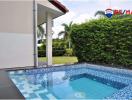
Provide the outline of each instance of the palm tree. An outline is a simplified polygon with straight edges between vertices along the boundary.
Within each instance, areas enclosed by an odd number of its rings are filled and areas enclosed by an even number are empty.
[[[62,26],[64,26],[64,31],[59,32],[58,36],[62,36],[63,34],[64,41],[65,39],[67,43],[68,41],[68,45],[70,49],[71,47],[71,33],[73,22],[71,22],[68,24],[63,23]]]
[[[46,34],[45,29],[41,26],[43,25],[38,25],[37,30],[37,38],[39,39],[40,43],[43,42],[44,39],[46,39]],[[52,34],[53,36],[54,32],[52,29]]]
[[[41,41],[45,35],[45,31],[43,27],[41,26],[43,25],[38,25],[37,30],[37,36]]]
[[[98,10],[95,14],[95,16],[100,15],[98,16],[105,17],[106,16],[104,11],[99,10],[99,12]]]
[[[44,41],[44,36],[46,39],[46,34],[44,28],[43,29],[42,25],[38,25],[37,30],[37,38],[39,39],[38,42],[40,45],[42,43],[43,45]]]

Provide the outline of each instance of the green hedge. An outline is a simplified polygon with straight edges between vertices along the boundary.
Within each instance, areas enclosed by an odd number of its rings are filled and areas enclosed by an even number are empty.
[[[53,48],[53,50],[52,55],[55,56],[64,56],[65,52],[66,52],[64,48],[60,48],[60,49]],[[46,57],[46,50],[38,50],[38,57]]]
[[[53,42],[53,48],[52,52],[53,56],[63,56],[65,54],[66,50],[65,51],[66,43],[64,40],[60,39],[54,39]],[[46,55],[46,43],[45,42],[47,41],[44,41],[44,44],[40,47],[38,47],[38,57],[45,57]]]
[[[105,18],[103,19],[91,20],[91,21],[78,25],[73,25],[72,33],[71,36],[72,42],[74,46],[74,50],[75,54],[78,58],[79,62],[87,62],[101,64],[111,64],[125,66],[131,66],[132,64],[132,20],[131,18],[115,19],[109,19]]]
[[[65,56],[74,56],[73,51],[73,49],[69,48],[65,50]]]

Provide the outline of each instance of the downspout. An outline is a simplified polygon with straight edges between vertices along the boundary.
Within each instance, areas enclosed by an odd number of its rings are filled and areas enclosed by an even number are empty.
[[[36,30],[37,26],[37,6],[35,0],[33,0],[33,42],[34,50],[33,54],[34,58],[34,67],[36,68],[38,65],[38,58],[37,45],[37,34]]]

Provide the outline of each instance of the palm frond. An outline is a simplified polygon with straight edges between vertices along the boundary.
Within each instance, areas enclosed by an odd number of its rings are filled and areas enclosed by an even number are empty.
[[[105,12],[100,10],[96,12],[95,15],[95,16],[99,15],[104,17],[105,16]]]
[[[64,27],[64,31],[62,31],[57,35],[60,35],[58,36],[63,35],[63,39],[67,42],[70,42],[71,34],[70,36],[71,33],[73,22],[71,22],[68,24],[63,23],[62,26]]]
[[[60,31],[62,32],[59,32],[58,36],[64,35],[65,33],[65,31]]]
[[[69,27],[72,27],[73,23],[73,21],[71,21],[69,25]]]
[[[37,27],[37,37],[41,39],[43,39],[44,35],[45,35],[45,31],[43,27],[40,25]]]

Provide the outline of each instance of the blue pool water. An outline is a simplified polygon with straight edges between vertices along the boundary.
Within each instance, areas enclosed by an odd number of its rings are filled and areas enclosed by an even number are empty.
[[[100,98],[101,99],[105,97],[109,96],[113,93],[119,90],[115,88],[112,88],[112,87],[98,82],[84,77],[85,78],[81,78],[74,80],[70,81],[68,80],[65,82],[61,84],[55,85],[54,86],[49,88],[49,91],[53,94],[58,98],[63,99],[63,98],[68,99],[96,99]]]
[[[111,96],[117,93],[121,90],[128,86],[126,83],[127,83],[126,78],[125,81],[119,76],[121,75],[112,74],[107,71],[105,72],[106,71],[93,70],[85,67],[73,68],[69,68],[71,67],[67,68],[55,68],[43,69],[45,68],[39,69],[25,70],[11,71],[10,70],[9,75],[11,79],[22,94],[27,100],[50,100],[55,99],[53,100],[64,99],[104,99],[108,97],[113,97]]]

